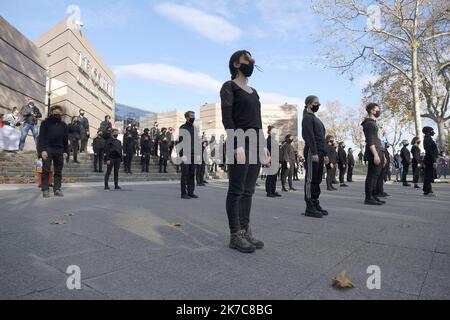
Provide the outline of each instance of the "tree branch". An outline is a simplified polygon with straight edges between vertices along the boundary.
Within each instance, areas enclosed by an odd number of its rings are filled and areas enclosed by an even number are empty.
[[[440,37],[445,36],[450,36],[450,32],[444,32],[436,34],[435,34],[426,38],[423,39],[423,43],[424,42]]]

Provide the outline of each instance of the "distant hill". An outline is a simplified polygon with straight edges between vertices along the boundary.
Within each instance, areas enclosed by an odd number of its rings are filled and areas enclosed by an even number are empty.
[[[153,112],[137,108],[122,104],[116,103],[115,117],[116,121],[120,121],[129,122],[138,122],[140,117],[150,114],[154,113]]]

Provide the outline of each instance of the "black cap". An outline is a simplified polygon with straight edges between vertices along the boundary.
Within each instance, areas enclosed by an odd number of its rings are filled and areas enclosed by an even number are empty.
[[[427,126],[423,128],[422,132],[427,135],[429,135],[435,130],[431,127]]]

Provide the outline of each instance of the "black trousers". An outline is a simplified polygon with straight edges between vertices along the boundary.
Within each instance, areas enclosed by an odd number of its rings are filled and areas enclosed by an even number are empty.
[[[88,135],[83,135],[81,138],[80,150],[80,154],[81,152],[85,152],[86,150],[87,143],[89,139],[87,136]]]
[[[307,205],[311,205],[311,202],[319,199],[321,192],[320,185],[322,181],[323,176],[324,160],[323,156],[319,156],[319,162],[312,162],[312,155],[310,151],[305,149],[304,153],[305,161],[305,166],[306,172],[305,181],[304,198]]]
[[[45,160],[43,160],[42,182],[41,187],[42,191],[49,191],[49,184],[48,186],[49,179],[49,173],[51,169],[52,163],[54,168],[53,177],[54,177],[53,190],[56,191],[61,190],[62,180],[62,172],[64,164],[64,157],[62,151],[58,152],[54,151],[48,151],[48,158]]]
[[[185,163],[181,164],[181,195],[186,195],[186,194],[190,195],[194,193],[195,187],[195,173],[196,171],[195,164],[183,164]]]
[[[126,174],[127,173],[131,172],[132,162],[132,158],[133,160],[134,153],[130,152],[132,153],[126,153],[124,164]]]
[[[141,162],[142,168],[142,172],[149,172],[150,155],[150,153],[148,153],[141,156],[142,161]]]
[[[271,175],[267,175],[265,183],[266,190],[267,194],[275,194],[276,192],[276,188],[277,178],[278,172],[277,174]]]
[[[346,170],[346,166],[345,166],[341,164],[337,165],[339,166],[339,182],[340,184],[344,184],[345,182],[345,176]]]
[[[420,173],[420,169],[418,165],[418,164],[413,162],[412,164],[413,176],[413,183],[416,184],[419,182]]]
[[[281,174],[281,178],[282,186],[284,189],[286,184],[286,178],[288,181],[289,187],[292,188],[293,188],[292,182],[293,176],[293,163],[290,163],[290,168],[287,168],[287,162],[282,162]]]
[[[365,184],[365,192],[366,200],[368,200],[372,199],[375,194],[377,184],[382,168],[381,162],[379,165],[375,165],[373,155],[371,152],[367,152],[366,155],[367,160],[368,164],[367,173]],[[380,158],[381,160],[381,155]]]
[[[326,166],[326,181],[327,187],[328,189],[333,187],[332,184],[332,183],[334,180],[336,168],[336,164],[333,164],[333,168],[331,168],[330,164]]]
[[[115,186],[118,186],[119,176],[119,172],[121,161],[120,157],[116,159],[111,159],[109,165],[107,165],[107,170],[105,176],[105,186],[108,186],[110,174],[114,168],[114,182]]]
[[[73,156],[73,160],[76,161],[77,161],[77,158],[80,147],[80,140],[76,139],[72,139],[71,141],[70,139],[70,149],[72,150]],[[69,160],[68,158],[67,161]]]
[[[163,159],[165,158],[160,158],[159,161],[159,172],[161,173],[164,167],[164,172],[167,172],[167,160]]]
[[[248,228],[250,221],[250,215],[252,203],[252,199],[255,189],[261,166],[260,164],[228,164],[229,178],[229,185],[226,202],[226,208],[230,231],[232,234],[244,229]]]
[[[202,184],[204,180],[205,170],[206,165],[204,164],[199,164],[194,166],[196,166],[196,180],[197,184]]]
[[[352,165],[348,165],[347,174],[347,181],[349,182],[353,182],[353,178],[352,180],[353,174],[353,167]]]
[[[103,149],[97,150],[96,154],[95,152],[94,154],[94,170],[97,171],[102,171],[102,167],[104,159],[104,150]]]
[[[403,184],[407,184],[407,176],[409,172],[409,164],[405,164],[404,162],[403,166],[402,179]]]
[[[424,194],[428,194],[433,192],[432,189],[432,183],[434,179],[434,173],[433,162],[429,160],[425,159],[424,164],[425,165],[424,170],[424,177],[423,190]]]

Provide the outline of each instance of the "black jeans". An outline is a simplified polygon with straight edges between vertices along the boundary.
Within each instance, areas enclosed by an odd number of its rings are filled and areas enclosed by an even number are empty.
[[[413,176],[413,183],[416,184],[419,182],[420,171],[420,167],[419,169],[418,164],[413,162],[412,164]]]
[[[289,186],[289,188],[293,188],[292,182],[293,174],[293,168],[294,164],[292,163],[290,163],[290,168],[287,168],[287,162],[283,162],[282,165],[281,173],[281,177],[282,187],[285,188],[286,182],[286,178],[287,178]]]
[[[161,173],[164,167],[164,172],[167,172],[167,160],[163,159],[165,158],[160,158],[159,161],[159,172]]]
[[[349,182],[353,182],[353,178],[352,180],[353,174],[353,167],[352,165],[348,165],[347,174],[347,181]]]
[[[51,151],[47,151],[49,157],[45,160],[43,160],[42,183],[41,187],[42,191],[49,191],[48,179],[49,181],[49,173],[51,168],[53,162],[54,171],[53,176],[54,177],[53,190],[56,191],[61,190],[62,180],[62,172],[64,164],[64,159],[63,152]]]
[[[305,149],[304,154],[305,160],[305,164],[306,174],[305,179],[304,198],[307,205],[311,205],[312,200],[318,200],[320,196],[321,192],[320,185],[323,179],[324,157],[319,155],[319,162],[312,162],[312,155],[310,151]]]
[[[231,234],[238,232],[240,230],[247,229],[249,225],[252,202],[252,198],[254,193],[261,166],[260,164],[228,164],[229,178],[229,185],[226,202],[226,208],[230,231]]]
[[[331,168],[330,164],[326,166],[327,171],[326,172],[326,179],[327,189],[329,189],[333,187],[332,183],[334,179],[335,176],[336,164],[333,164],[333,168]]]
[[[181,164],[181,195],[187,195],[185,194],[191,195],[194,193],[195,187],[195,179],[196,165],[194,164],[183,164],[185,163]]]
[[[72,151],[73,155],[73,159],[76,163],[77,160],[78,152],[79,152],[80,144],[78,139],[74,139],[70,140],[70,148]],[[69,160],[69,156],[67,160],[68,162]]]
[[[102,149],[99,150],[98,149],[96,153],[94,153],[94,169],[96,172],[98,168],[98,171],[102,171],[102,167],[104,160],[104,150]]]
[[[365,184],[365,192],[366,200],[371,200],[375,194],[377,184],[382,168],[381,162],[379,165],[375,165],[374,160],[372,153],[370,151],[366,153],[366,156],[368,164],[367,174]]]
[[[267,175],[265,183],[266,189],[267,194],[275,194],[276,192],[276,188],[277,178],[278,172],[277,174],[271,175]]]
[[[141,163],[142,167],[142,172],[149,172],[150,155],[150,153],[147,153],[143,155],[142,156],[141,160],[142,159]]]
[[[114,183],[116,187],[118,186],[119,176],[119,172],[121,161],[120,157],[116,159],[110,159],[110,163],[111,164],[107,165],[107,170],[105,176],[105,186],[108,186],[109,180],[110,175],[114,167]]]
[[[196,165],[196,179],[197,185],[200,184],[202,184],[204,180],[205,170],[206,165],[204,164],[200,164]]]
[[[402,180],[403,184],[407,184],[407,176],[409,172],[409,164],[403,163],[403,167]]]
[[[424,194],[428,194],[433,192],[432,189],[432,183],[434,179],[434,174],[433,161],[432,161],[425,159],[424,164],[425,165],[424,170],[424,175],[423,190]]]
[[[345,176],[346,170],[346,166],[345,166],[341,164],[337,165],[339,166],[339,182],[340,184],[344,184],[345,182]]]
[[[127,173],[131,172],[132,162],[132,158],[133,160],[134,153],[126,153],[124,164],[126,174]]]

